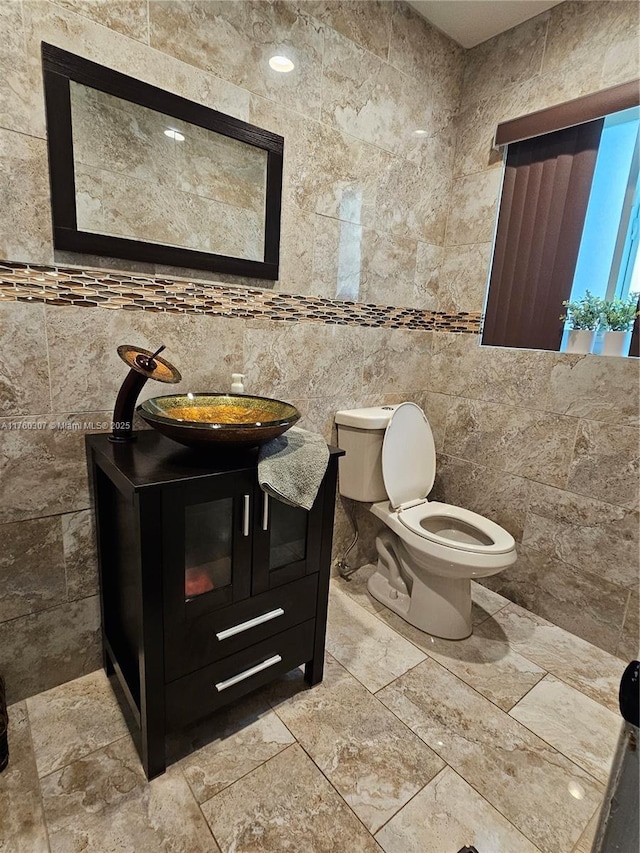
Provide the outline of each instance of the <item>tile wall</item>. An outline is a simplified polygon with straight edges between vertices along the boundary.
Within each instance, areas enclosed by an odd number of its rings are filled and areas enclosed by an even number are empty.
[[[114,353],[117,343],[164,344],[191,388],[227,388],[231,371],[245,371],[250,391],[292,399],[304,414],[303,425],[331,437],[334,410],[412,398],[426,409],[441,453],[436,495],[492,516],[514,533],[522,549],[517,567],[492,583],[506,595],[610,651],[630,656],[637,647],[637,363],[615,359],[478,348],[475,335],[416,328],[369,328],[366,324],[275,320],[239,309],[224,316],[56,305],[10,299],[0,303],[0,667],[8,681],[10,701],[28,696],[97,667],[99,617],[89,504],[83,454],[83,433],[107,421],[124,370]],[[490,147],[495,122],[636,76],[633,30],[637,25],[637,6],[626,2],[566,3],[466,54],[399,2],[149,2],[97,4],[71,0],[0,3],[4,40],[0,48],[0,257],[18,263],[118,268],[170,280],[186,271],[56,253],[52,248],[39,44],[42,39],[285,136],[282,266],[280,281],[246,283],[288,294],[383,306],[475,318],[482,309],[500,176],[499,159]],[[370,559],[377,521],[357,506],[362,536],[353,561]],[[265,71],[267,57],[285,49],[296,62],[297,78]],[[338,504],[336,550],[348,544],[350,532],[342,503]]]

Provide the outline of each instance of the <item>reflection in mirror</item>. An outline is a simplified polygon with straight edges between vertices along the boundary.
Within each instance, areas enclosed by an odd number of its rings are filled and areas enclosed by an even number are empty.
[[[190,249],[261,262],[265,252],[265,219],[267,154],[265,150],[70,80],[70,92],[77,227],[82,231]]]

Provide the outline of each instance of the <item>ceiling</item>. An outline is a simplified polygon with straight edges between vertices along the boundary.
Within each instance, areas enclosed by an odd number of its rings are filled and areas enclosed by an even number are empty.
[[[558,4],[561,0],[409,0],[411,6],[430,22],[465,48],[470,48],[533,17]]]

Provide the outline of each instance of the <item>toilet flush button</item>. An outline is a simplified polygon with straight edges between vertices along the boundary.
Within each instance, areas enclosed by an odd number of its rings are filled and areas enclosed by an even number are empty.
[[[398,592],[395,588],[391,588],[389,591],[389,597],[394,600],[398,598]]]

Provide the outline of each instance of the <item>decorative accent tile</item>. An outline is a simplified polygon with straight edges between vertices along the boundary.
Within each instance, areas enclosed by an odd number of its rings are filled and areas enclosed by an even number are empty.
[[[0,262],[0,302],[36,302],[60,306],[69,305],[169,313],[199,314],[248,319],[264,319],[354,326],[478,333],[481,325],[481,313],[429,311],[417,308],[390,306],[276,292],[271,290],[146,274],[55,266],[39,266],[20,263]]]

